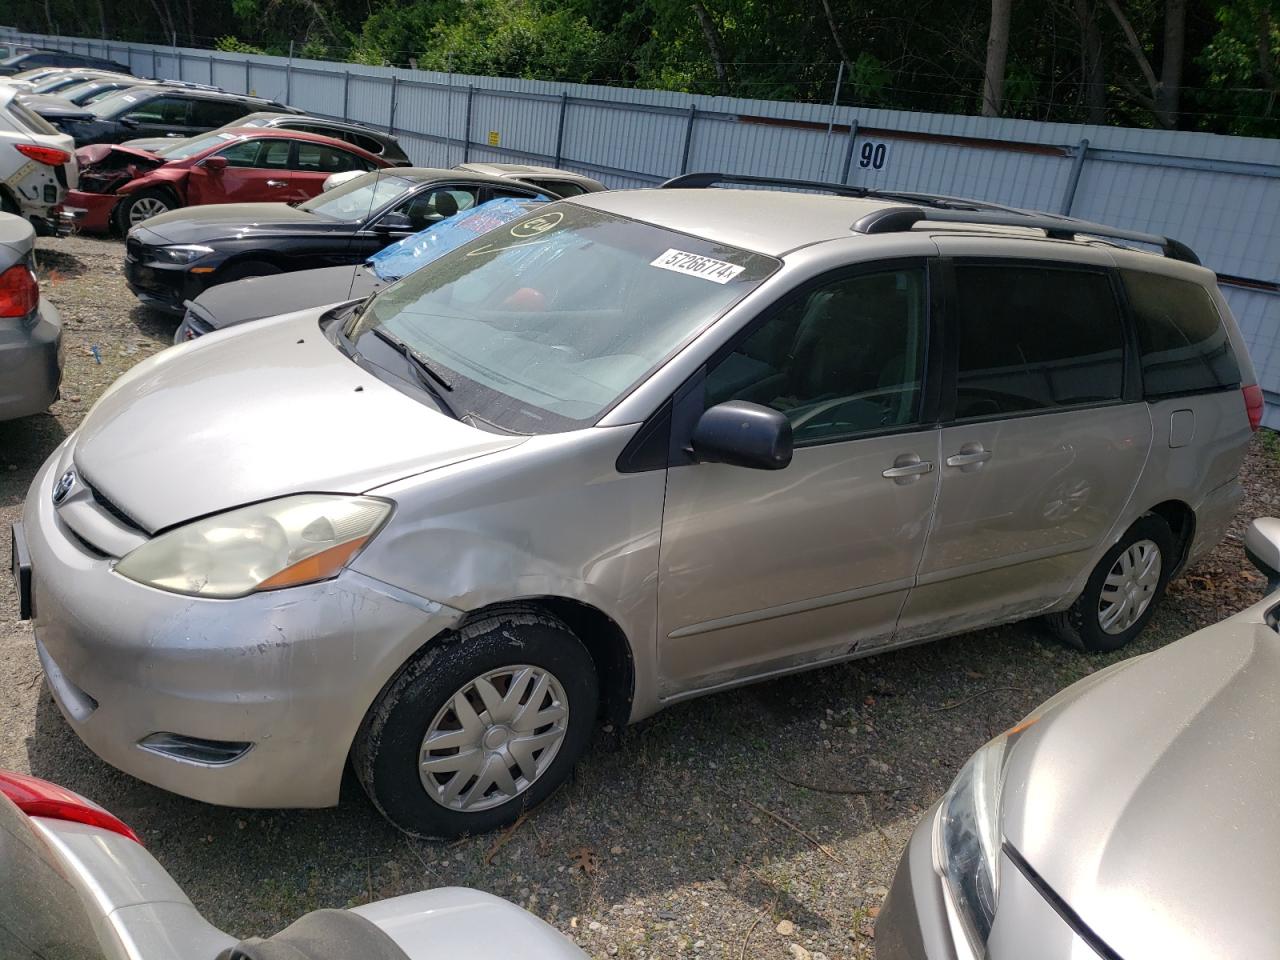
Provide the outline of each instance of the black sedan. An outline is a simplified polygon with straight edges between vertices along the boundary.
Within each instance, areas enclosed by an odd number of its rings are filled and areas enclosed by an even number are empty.
[[[151,84],[131,87],[90,103],[83,114],[52,118],[54,125],[74,138],[78,147],[100,143],[117,143],[141,137],[189,137],[227,125],[251,113],[266,110],[297,113],[294,109],[270,100],[218,91]]]
[[[209,287],[242,278],[360,263],[389,244],[423,230],[463,210],[497,198],[556,199],[552,192],[512,179],[456,170],[408,167],[368,173],[294,207],[279,203],[223,204],[177,210],[151,218],[131,229],[126,242],[126,280],[141,301],[161,311],[182,315],[185,303]]]

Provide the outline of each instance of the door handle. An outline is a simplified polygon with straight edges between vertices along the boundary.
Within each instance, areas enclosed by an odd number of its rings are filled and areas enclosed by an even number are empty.
[[[270,187],[283,187],[287,186],[287,181],[272,179],[266,180],[266,185]]]
[[[965,443],[958,453],[947,458],[945,462],[947,466],[957,468],[976,467],[991,459],[993,453],[986,449],[979,443]]]
[[[924,461],[914,454],[903,454],[896,459],[893,466],[882,471],[882,476],[893,480],[900,485],[912,482],[918,477],[933,472],[934,465],[932,461]]]

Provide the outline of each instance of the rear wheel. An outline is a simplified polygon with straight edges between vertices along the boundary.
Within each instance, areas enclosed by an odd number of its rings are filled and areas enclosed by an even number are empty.
[[[1068,610],[1046,617],[1048,624],[1061,639],[1087,652],[1111,652],[1125,646],[1145,628],[1164,592],[1176,561],[1176,541],[1167,523],[1156,515],[1145,515],[1134,523],[1120,540],[1099,561],[1080,596]]]
[[[126,196],[117,207],[116,217],[121,233],[127,233],[133,226],[166,212],[177,209],[180,205],[171,194],[163,190],[148,190]]]
[[[522,812],[546,799],[568,776],[590,739],[598,707],[598,685],[593,661],[581,642],[561,621],[537,611],[517,608],[499,611],[432,645],[388,684],[367,715],[351,751],[354,771],[375,806],[396,826],[409,834],[449,837],[492,830],[514,821]]]

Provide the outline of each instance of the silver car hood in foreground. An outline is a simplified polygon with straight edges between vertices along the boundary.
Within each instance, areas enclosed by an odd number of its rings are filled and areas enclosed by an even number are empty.
[[[1147,656],[1131,660],[1094,682],[1092,677],[1054,699],[1044,717],[1025,732],[1011,751],[1003,800],[1005,838],[1085,924],[1123,960],[1274,956],[1280,937],[1280,711],[1280,635],[1263,621],[1266,610],[1280,601],[1275,594],[1262,603]]]
[[[395,480],[514,446],[525,438],[490,434],[452,419],[430,405],[383,383],[339,352],[318,327],[319,309],[269,319],[252,327],[215,334],[163,352],[135,366],[105,393],[85,419],[74,440],[73,461],[84,479],[149,532],[244,504],[299,492],[359,493]]]

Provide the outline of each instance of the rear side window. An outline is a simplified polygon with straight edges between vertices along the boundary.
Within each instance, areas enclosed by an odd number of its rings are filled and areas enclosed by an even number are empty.
[[[353,154],[323,144],[299,141],[297,145],[296,170],[329,174],[354,170],[367,171],[373,169],[373,164]]]
[[[1066,267],[1013,264],[960,264],[956,268],[958,339],[959,343],[956,419],[975,419],[1118,401],[1123,391],[1124,337],[1120,311],[1107,273]]]
[[[567,198],[584,194],[588,191],[582,186],[572,181],[541,179],[529,179],[525,182],[532,183],[540,188],[552,191],[560,197]]]
[[[8,111],[23,127],[32,132],[43,135],[55,135],[59,132],[42,117],[35,113],[14,97],[10,101],[8,105]]]
[[[1208,292],[1197,283],[1138,271],[1120,271],[1137,329],[1141,358],[1144,393],[1149,399],[1239,387],[1241,377],[1238,362],[1223,322]]]
[[[202,99],[193,101],[191,125],[213,128],[228,125],[246,115],[248,111],[244,104],[236,101],[206,100]]]

